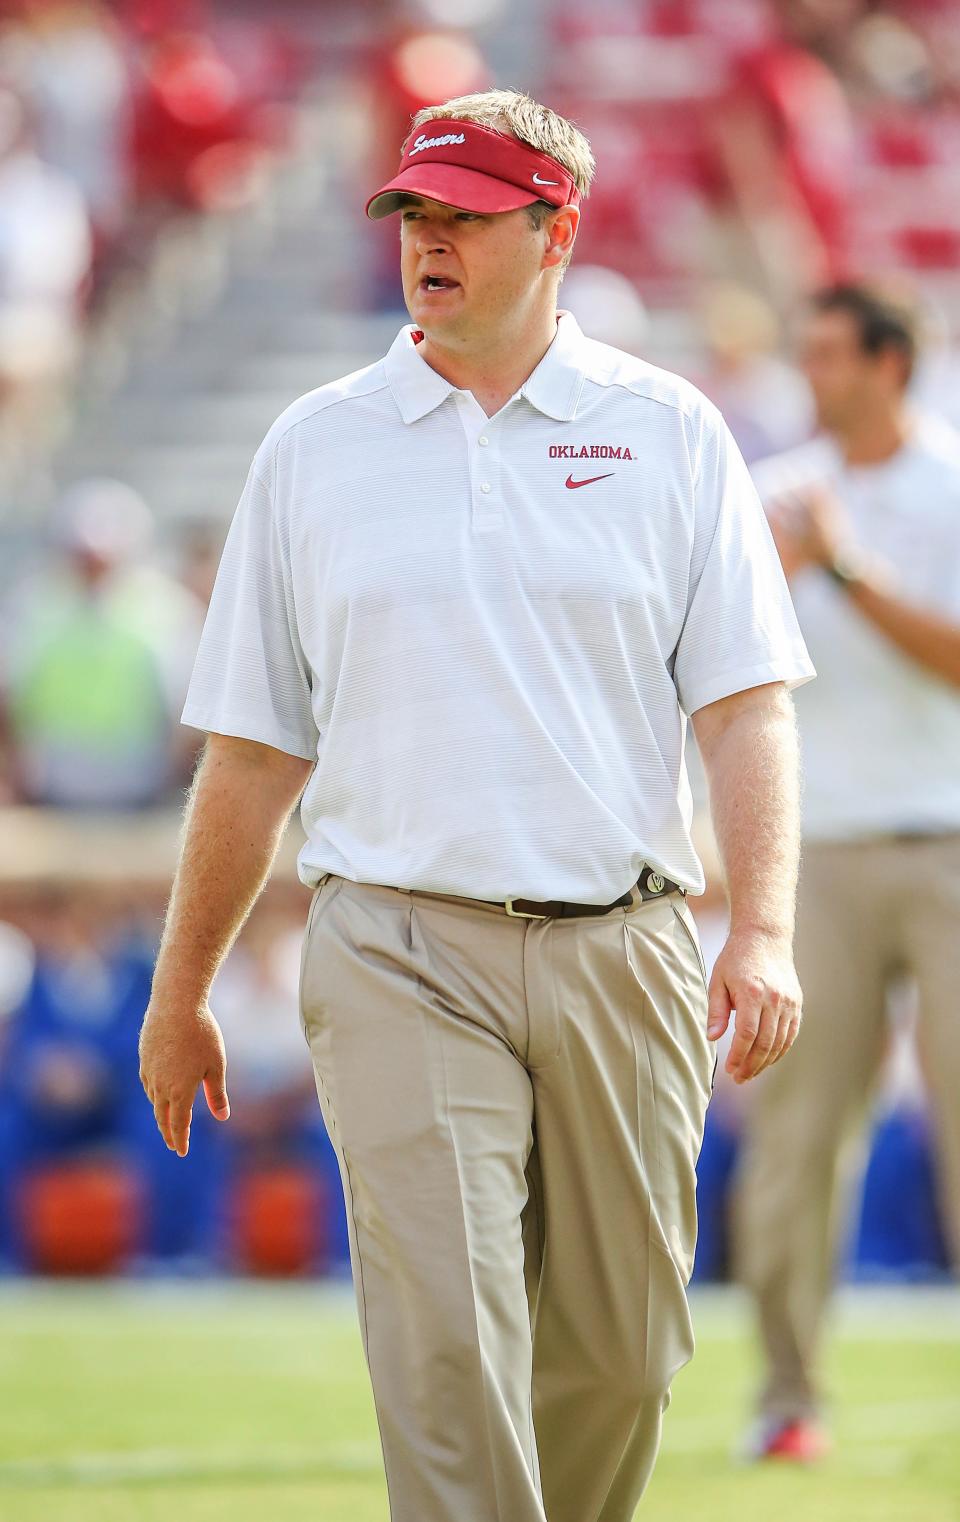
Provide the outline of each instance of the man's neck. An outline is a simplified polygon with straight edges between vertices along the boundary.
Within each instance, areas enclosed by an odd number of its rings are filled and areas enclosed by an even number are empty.
[[[486,346],[467,349],[448,348],[426,336],[419,347],[419,354],[434,370],[459,389],[470,390],[488,417],[493,416],[516,393],[537,367],[556,335],[557,313],[555,309],[540,315],[525,332],[493,336]]]
[[[913,420],[904,405],[876,416],[858,419],[837,436],[846,464],[850,466],[867,466],[885,463],[899,452],[907,441],[913,429]]]

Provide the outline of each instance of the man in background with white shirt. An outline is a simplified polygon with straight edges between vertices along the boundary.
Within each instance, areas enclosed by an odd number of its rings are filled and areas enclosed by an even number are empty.
[[[796,700],[804,764],[803,851],[796,952],[806,1012],[804,1038],[788,1068],[774,1070],[749,1109],[737,1213],[740,1272],[755,1297],[767,1371],[750,1448],[754,1456],[817,1459],[828,1445],[819,1417],[818,1353],[849,1185],[862,1162],[871,1092],[886,1042],[885,1002],[888,983],[905,970],[917,981],[920,1008],[919,1039],[938,1134],[941,1196],[954,1256],[960,1261],[960,550],[960,440],[946,423],[914,414],[906,396],[918,345],[918,317],[902,296],[863,284],[830,287],[814,299],[804,335],[803,360],[823,432],[815,441],[753,467],[819,679]]]
[[[568,121],[516,92],[494,90],[418,114],[396,177],[368,200],[372,218],[400,213],[400,265],[410,317],[385,359],[294,402],[260,446],[224,552],[184,718],[209,732],[142,1039],[142,1077],[167,1144],[183,1154],[198,1083],[216,1114],[227,1116],[222,1039],[206,1003],[210,978],[267,873],[286,814],[303,789],[301,875],[314,892],[302,965],[301,1015],[348,1203],[353,1268],[395,1522],[629,1522],[652,1469],[672,1377],[693,1353],[686,1289],[695,1243],[695,1170],[718,1038],[737,1011],[728,1068],[740,1083],[776,1063],[795,1039],[801,1012],[791,950],[798,826],[795,727],[787,689],[812,675],[761,506],[720,415],[691,385],[585,336],[556,301],[594,166],[588,143]],[[731,929],[708,992],[686,891],[702,892],[683,751],[688,714],[704,759],[731,896]]]

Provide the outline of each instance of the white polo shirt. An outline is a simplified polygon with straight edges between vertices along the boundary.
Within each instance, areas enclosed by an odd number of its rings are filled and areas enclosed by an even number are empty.
[[[960,830],[960,692],[897,648],[822,571],[808,568],[792,584],[798,614],[819,672],[818,681],[798,696],[797,710],[804,755],[804,834],[808,841],[848,841],[907,831],[935,834]],[[910,440],[890,459],[874,466],[848,467],[835,443],[825,437],[753,466],[754,478],[766,502],[789,490],[829,487],[843,504],[856,543],[893,568],[899,593],[906,601],[960,622],[960,436],[940,418],[918,417]]]
[[[414,328],[403,328],[384,360],[298,399],[272,426],[255,458],[224,551],[183,718],[192,727],[261,741],[317,763],[301,803],[306,836],[298,869],[309,886],[328,871],[356,880],[491,899],[511,896],[606,904],[629,889],[646,863],[698,893],[704,880],[689,834],[691,807],[684,760],[685,714],[739,690],[776,680],[795,684],[813,675],[763,513],[745,467],[716,409],[688,383],[585,336],[565,312],[551,348],[517,394],[492,418],[420,358]]]

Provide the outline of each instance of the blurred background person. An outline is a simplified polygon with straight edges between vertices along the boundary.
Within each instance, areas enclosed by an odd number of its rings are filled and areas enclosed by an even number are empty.
[[[706,351],[706,365],[698,383],[720,409],[748,464],[805,440],[812,430],[813,416],[807,384],[779,352],[781,345],[780,323],[774,307],[757,292],[732,282],[715,282],[704,288],[698,308]]]
[[[917,985],[918,1037],[936,1128],[940,1197],[954,1263],[960,1257],[960,767],[960,439],[946,424],[915,411],[906,398],[919,344],[919,316],[902,292],[862,283],[827,287],[814,298],[803,332],[802,359],[822,431],[816,441],[756,466],[753,474],[765,504],[819,679],[796,701],[805,765],[804,853],[797,926],[797,965],[804,993],[804,1030],[793,1065],[772,1071],[749,1106],[738,1202],[739,1269],[754,1298],[766,1368],[751,1453],[809,1461],[826,1451],[819,1364],[824,1319],[852,1180],[863,1159],[867,1115],[888,1040],[888,995],[905,972]]]
[[[129,139],[132,128],[130,73],[120,28],[107,7],[96,0],[21,0],[17,13],[0,33],[0,68],[17,77],[35,126],[36,148],[42,160],[74,184],[83,199],[97,245],[116,235],[129,211],[130,191]]]
[[[563,277],[563,308],[573,314],[584,332],[589,332],[594,339],[639,356],[649,336],[649,316],[635,285],[627,276],[606,266],[585,264],[566,271]]]
[[[55,884],[49,874],[6,891],[0,909],[0,1264],[8,1269],[56,1274],[97,1274],[127,1271],[179,1273],[222,1269],[231,1262],[229,1178],[226,1156],[215,1127],[200,1122],[190,1167],[174,1170],[157,1142],[129,1076],[136,1068],[136,1040],[155,958],[160,892],[149,887],[148,844],[142,841],[137,877],[123,878],[131,855],[116,827],[95,832],[101,850],[68,862]],[[15,840],[4,861],[15,864],[21,850]]]
[[[173,724],[183,696],[202,617],[202,603],[186,587],[146,560],[153,530],[153,517],[142,498],[122,482],[104,478],[80,482],[64,495],[54,519],[55,558],[16,588],[5,611],[3,653],[0,681],[13,795],[28,802],[68,808],[122,809],[144,807],[164,800],[184,774],[191,743],[176,740]]]
[[[726,98],[712,119],[713,139],[719,171],[721,225],[739,268],[753,267],[756,278],[779,304],[788,303],[801,291],[840,272],[847,261],[849,239],[849,192],[855,165],[855,134],[851,107],[837,74],[836,56],[867,0],[772,0],[757,41],[733,55]]]
[[[34,1189],[50,1165],[96,1161],[108,1167],[117,1191],[113,1202],[126,1217],[134,1216],[134,1190],[124,1186],[128,1179],[124,1119],[128,1106],[128,1073],[135,1056],[138,1016],[149,989],[151,961],[132,953],[114,916],[115,906],[89,886],[84,894],[48,889],[34,899],[32,925],[36,943],[35,963],[14,1008],[8,1013],[0,1049],[0,1229],[0,1254],[19,1266],[43,1267],[43,1202]],[[68,1185],[58,1204],[61,1213],[70,1190]],[[9,941],[13,927],[4,926],[4,939]],[[119,1229],[133,1231],[132,1218]]]
[[[63,390],[77,357],[86,281],[90,273],[93,247],[91,229],[82,193],[69,177],[37,155],[23,101],[0,77],[0,479],[27,467],[42,444],[56,437],[61,421]]]

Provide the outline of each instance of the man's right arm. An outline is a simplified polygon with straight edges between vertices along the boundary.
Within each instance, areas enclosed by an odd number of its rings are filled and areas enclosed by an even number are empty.
[[[260,743],[212,733],[199,763],[187,808],[184,841],[167,914],[150,999],[140,1038],[140,1076],[167,1147],[186,1156],[194,1098],[202,1081],[211,1113],[224,1121],[229,1115],[222,1036],[207,1002],[213,979],[266,880],[288,818],[312,770],[312,762]]]

